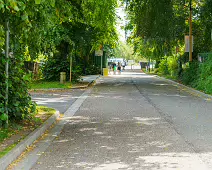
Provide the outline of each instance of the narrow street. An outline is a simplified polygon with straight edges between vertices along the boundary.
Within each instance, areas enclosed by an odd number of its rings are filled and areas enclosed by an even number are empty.
[[[79,108],[73,116],[66,115],[67,111],[63,110],[66,123],[63,128],[61,133],[50,143],[48,148],[40,154],[39,158],[31,169],[34,170],[43,170],[47,169],[58,170],[115,170],[119,169],[128,170],[147,170],[162,169],[199,170],[212,169],[212,101],[197,97],[192,95],[184,89],[171,84],[154,76],[147,75],[138,71],[130,72],[125,71],[120,75],[99,78],[95,86],[88,90],[87,94]],[[25,158],[15,167],[18,169],[25,164],[29,163]],[[58,105],[64,103],[58,101]]]

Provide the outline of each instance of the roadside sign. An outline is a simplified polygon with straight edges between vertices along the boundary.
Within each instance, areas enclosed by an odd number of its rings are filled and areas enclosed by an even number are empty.
[[[96,50],[95,52],[95,56],[103,56],[103,50]]]
[[[190,42],[189,44],[190,40],[189,42],[189,36],[185,36],[185,52],[189,52],[190,46]],[[192,53],[193,51],[193,35],[192,37]]]

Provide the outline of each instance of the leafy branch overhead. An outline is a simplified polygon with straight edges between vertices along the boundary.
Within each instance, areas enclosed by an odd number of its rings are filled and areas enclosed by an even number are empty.
[[[189,34],[189,6],[190,0],[123,0],[127,7],[126,7],[128,15],[129,22],[127,26],[126,25],[126,30],[130,30],[132,33],[131,37],[129,37],[129,41],[135,42],[135,51],[140,52],[144,56],[150,56],[153,58],[160,58],[165,55],[172,55],[175,51],[175,46],[184,46],[184,36]],[[207,51],[211,51],[211,39],[209,34],[212,34],[210,29],[212,25],[210,21],[212,16],[211,13],[212,7],[211,0],[205,0],[201,1],[197,0],[192,0],[193,26],[193,33],[195,40],[195,48],[194,56],[199,52]],[[144,51],[151,51],[148,54]],[[147,50],[142,50],[144,48]]]
[[[114,45],[117,41],[117,37],[115,25],[116,23],[116,14],[117,0],[111,0],[59,0],[0,0],[0,66],[0,79],[4,81],[0,81],[0,98],[3,102],[5,94],[4,90],[5,86],[4,80],[5,80],[4,68],[5,60],[4,52],[5,40],[5,22],[9,20],[10,38],[10,53],[12,53],[9,63],[9,116],[10,118],[21,119],[26,115],[33,110],[34,107],[28,94],[28,85],[23,66],[25,60],[32,61],[36,61],[39,55],[45,56],[46,64],[49,61],[61,63],[67,63],[69,57],[72,53],[74,49],[78,57],[82,60],[87,57],[102,44]],[[4,119],[4,102],[0,103],[0,114]],[[52,60],[54,56],[58,57],[58,60]],[[55,71],[55,77],[58,75]],[[79,68],[76,64],[74,67]]]

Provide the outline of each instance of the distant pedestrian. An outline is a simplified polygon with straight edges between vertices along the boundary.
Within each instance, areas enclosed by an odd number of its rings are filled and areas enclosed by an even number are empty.
[[[125,70],[126,62],[124,60],[122,63],[123,70]]]
[[[113,62],[112,65],[113,74],[116,74],[116,63]]]
[[[119,61],[118,64],[118,73],[121,74],[121,65]]]
[[[113,67],[111,62],[109,65],[109,73],[110,75],[112,71],[113,73]]]
[[[142,62],[139,63],[140,65],[142,71]]]

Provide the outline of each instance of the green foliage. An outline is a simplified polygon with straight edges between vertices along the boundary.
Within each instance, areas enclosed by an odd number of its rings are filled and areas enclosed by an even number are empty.
[[[128,40],[134,45],[134,51],[141,57],[152,58],[150,59],[158,60],[163,59],[164,55],[172,56],[172,55],[176,54],[176,46],[181,47],[180,55],[183,55],[184,47],[184,36],[188,34],[189,30],[189,24],[187,19],[189,18],[189,1],[175,0],[143,0],[139,1],[135,0],[123,0],[127,5],[128,17],[130,21],[126,28],[129,29],[132,33]],[[197,60],[197,54],[201,52],[208,52],[212,50],[211,31],[212,24],[211,24],[210,20],[212,20],[212,1],[210,0],[198,1],[200,0],[192,0],[191,3],[193,16],[192,21],[193,25],[193,29],[192,33],[194,36],[194,47],[193,58]]]
[[[132,25],[125,28],[131,29],[132,34],[129,40],[133,43],[135,52],[137,52],[142,57],[151,58],[156,60],[161,59],[164,55],[171,55],[173,45],[177,45],[177,41],[181,41],[185,38],[183,33],[185,29],[185,20],[182,16],[184,13],[184,2],[176,2],[169,0],[143,0],[139,1],[135,0],[127,0],[127,7],[128,17],[130,20],[129,25]]]
[[[8,120],[8,114],[7,116],[4,112],[2,115],[1,113],[0,120],[0,121],[4,121]]]
[[[57,53],[51,58],[44,63],[42,71],[43,72],[43,76],[46,81],[60,81],[60,72],[66,72],[66,80],[69,81],[70,77],[70,59],[67,57],[61,56],[61,53]],[[74,62],[73,61],[72,72],[72,82],[78,82],[82,74],[82,69],[83,69],[82,65],[78,64]]]
[[[121,58],[123,58],[127,60],[132,59],[130,60],[134,59],[135,59],[135,57],[137,56],[133,55],[133,47],[131,45],[124,42],[119,41],[116,47],[114,48],[112,53],[110,57]]]
[[[161,60],[161,63],[160,61],[158,72],[163,75],[168,75],[169,73],[168,62],[166,57],[165,59]]]
[[[30,89],[43,89],[58,88],[64,88],[66,89],[71,88],[71,83],[69,82],[63,83],[65,84],[60,84],[60,82],[58,81],[54,82],[54,81],[49,82],[40,80],[38,81],[34,81],[30,83]]]
[[[34,110],[34,106],[27,91],[29,77],[24,72],[22,66],[25,59],[33,61],[40,55],[48,56],[45,62],[45,67],[43,71],[44,77],[48,80],[59,80],[59,73],[62,71],[67,73],[67,79],[69,79],[69,58],[73,49],[78,52],[75,56],[86,62],[73,62],[72,78],[73,82],[79,79],[86,64],[89,59],[89,55],[102,44],[107,44],[112,45],[116,44],[117,38],[115,23],[116,25],[116,14],[117,0],[85,0],[73,0],[69,1],[59,0],[51,0],[47,1],[43,0],[12,0],[4,1],[0,0],[0,54],[2,54],[5,43],[5,22],[9,20],[10,36],[10,49],[13,53],[10,59],[9,68],[9,102],[8,104],[9,118],[20,120],[27,117],[30,112]],[[5,74],[4,70],[5,60],[4,56],[0,55],[0,111],[1,116],[5,111]],[[53,58],[50,54],[54,53]]]
[[[199,77],[197,81],[197,87],[198,89],[210,94],[212,94],[212,56],[211,54],[208,58],[208,60],[204,63],[201,64],[199,68]]]
[[[178,76],[178,58],[173,56],[172,56],[168,58],[168,69],[171,76],[176,77]]]
[[[62,61],[60,55],[56,54],[58,55],[54,55],[54,57],[50,58],[44,63],[42,73],[43,71],[43,76],[45,80],[50,81],[60,81],[60,72],[66,72],[67,76],[68,75],[69,67],[70,67],[70,63],[67,59],[63,60]],[[68,80],[68,77],[67,78]]]
[[[190,63],[189,67],[188,67],[183,71],[182,78],[182,82],[187,85],[189,85],[194,88],[196,88],[209,94],[212,94],[212,60],[212,56],[209,56],[206,62],[202,63],[194,62]]]
[[[8,87],[9,85],[9,92],[8,99],[9,97],[8,108],[9,118],[11,119],[20,120],[25,116],[32,112],[36,111],[35,110],[33,102],[31,102],[31,99],[28,93],[28,85],[27,87],[28,81],[24,78],[25,74],[22,69],[21,61],[17,58],[15,59],[11,59],[10,61],[9,82]],[[5,62],[4,60],[4,56],[1,55],[0,60],[1,58],[0,65],[1,65],[0,70],[0,79],[3,80],[0,84],[0,95],[1,101],[4,101],[5,91],[5,86],[4,82],[5,80],[4,67],[3,67]],[[4,102],[0,102],[0,118],[3,122],[6,119]]]
[[[212,84],[211,81],[211,63],[210,58],[207,62],[200,65],[196,62],[199,53],[206,52],[210,52],[212,48],[211,34],[212,22],[212,0],[194,0],[190,1],[174,0],[121,0],[126,4],[129,22],[125,29],[130,30],[132,34],[128,39],[128,42],[132,43],[134,47],[134,53],[141,58],[151,59],[160,63],[157,71],[161,74],[181,79],[184,84],[197,88],[206,92],[211,93]],[[192,22],[193,27],[192,34],[194,37],[194,45],[193,58],[194,62],[190,63],[188,67],[182,72],[182,64],[188,63],[188,53],[184,52],[185,43],[184,40],[184,36],[189,34],[189,21],[188,21],[190,9],[190,4],[192,8]],[[178,54],[182,57],[178,60],[176,56],[176,47],[178,47]],[[164,59],[164,55],[170,57]]]
[[[199,76],[199,63],[197,62],[192,62],[191,64],[190,62],[188,67],[184,69],[182,76],[182,80],[183,84],[188,85],[192,87],[196,87],[197,83],[197,80]]]
[[[72,82],[79,82],[80,78],[81,80],[82,72],[82,66],[78,65],[74,65],[72,68]]]
[[[98,67],[94,65],[90,65],[92,64],[88,65],[88,67],[86,69],[86,74],[89,75],[96,75],[101,73],[101,69]]]

